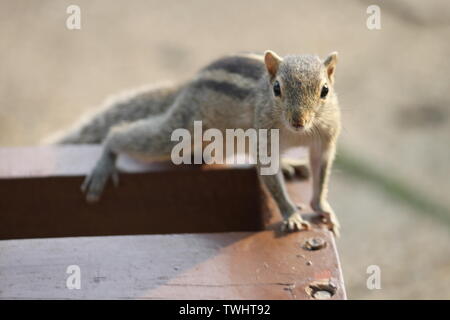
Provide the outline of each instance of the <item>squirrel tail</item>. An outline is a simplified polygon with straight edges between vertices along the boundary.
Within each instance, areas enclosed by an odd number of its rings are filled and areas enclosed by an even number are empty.
[[[160,114],[164,112],[172,105],[181,89],[181,87],[170,84],[161,84],[156,86],[149,86],[134,90],[108,99],[100,109],[85,115],[76,124],[72,129],[56,133],[42,141],[45,144],[98,144],[102,142],[108,133],[110,128],[121,123],[127,122],[131,122],[151,116]]]

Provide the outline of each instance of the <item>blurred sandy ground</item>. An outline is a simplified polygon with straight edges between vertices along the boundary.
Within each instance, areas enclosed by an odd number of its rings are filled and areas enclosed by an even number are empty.
[[[263,51],[270,48],[281,54],[294,53],[316,53],[323,57],[331,51],[339,51],[340,57],[337,72],[337,86],[343,111],[344,130],[341,142],[347,149],[380,170],[403,178],[422,195],[450,208],[450,181],[449,177],[450,99],[449,91],[450,67],[450,1],[388,1],[184,1],[12,1],[0,0],[0,146],[34,145],[49,134],[68,126],[84,112],[98,105],[107,95],[139,85],[165,80],[186,80],[202,65],[221,55],[238,51]],[[341,170],[334,170],[330,198],[343,224],[343,235],[338,243],[350,298],[450,298],[450,225],[442,223],[434,217],[384,195],[368,181],[356,180]],[[81,6],[82,30],[70,31],[65,28],[66,9],[71,3]],[[366,28],[366,10],[369,4],[381,5],[382,30],[371,31]],[[382,290],[368,290],[366,286],[366,268],[370,265],[380,265],[382,274]]]

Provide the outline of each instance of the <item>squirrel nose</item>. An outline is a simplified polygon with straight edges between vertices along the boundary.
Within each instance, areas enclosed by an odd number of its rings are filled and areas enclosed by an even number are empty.
[[[292,125],[294,125],[292,126],[298,129],[300,129],[304,127],[303,123],[299,122],[301,121],[296,121],[295,123],[294,121]]]
[[[292,122],[292,126],[297,129],[301,129],[304,128],[306,124],[306,120],[304,119],[296,119],[298,120],[293,120]]]

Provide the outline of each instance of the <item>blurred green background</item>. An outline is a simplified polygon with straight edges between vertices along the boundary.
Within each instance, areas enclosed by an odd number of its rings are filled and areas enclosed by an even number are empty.
[[[83,113],[97,106],[108,95],[143,84],[167,80],[183,81],[189,78],[200,66],[221,55],[238,51],[261,51],[271,49],[282,55],[290,53],[315,53],[323,57],[331,51],[338,51],[337,86],[342,108],[344,127],[329,196],[343,226],[342,237],[338,242],[349,298],[357,299],[402,298],[450,298],[450,146],[450,80],[450,1],[423,1],[415,0],[379,1],[186,1],[23,1],[0,0],[0,146],[36,145],[49,134],[67,127]],[[81,30],[70,31],[66,27],[66,9],[71,3],[81,6]],[[370,30],[366,27],[367,7],[375,3],[381,7],[381,30]],[[366,268],[377,264],[381,269],[381,290],[368,290]]]

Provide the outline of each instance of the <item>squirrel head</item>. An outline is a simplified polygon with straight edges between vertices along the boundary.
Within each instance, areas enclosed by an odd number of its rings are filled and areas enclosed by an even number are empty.
[[[292,55],[282,58],[272,51],[265,51],[264,59],[269,78],[271,89],[271,96],[277,109],[282,110],[283,118],[289,128],[294,131],[308,130],[312,128],[319,115],[335,97],[334,86],[334,74],[337,61],[337,52],[331,53],[326,59],[322,60],[318,57],[313,55]]]

